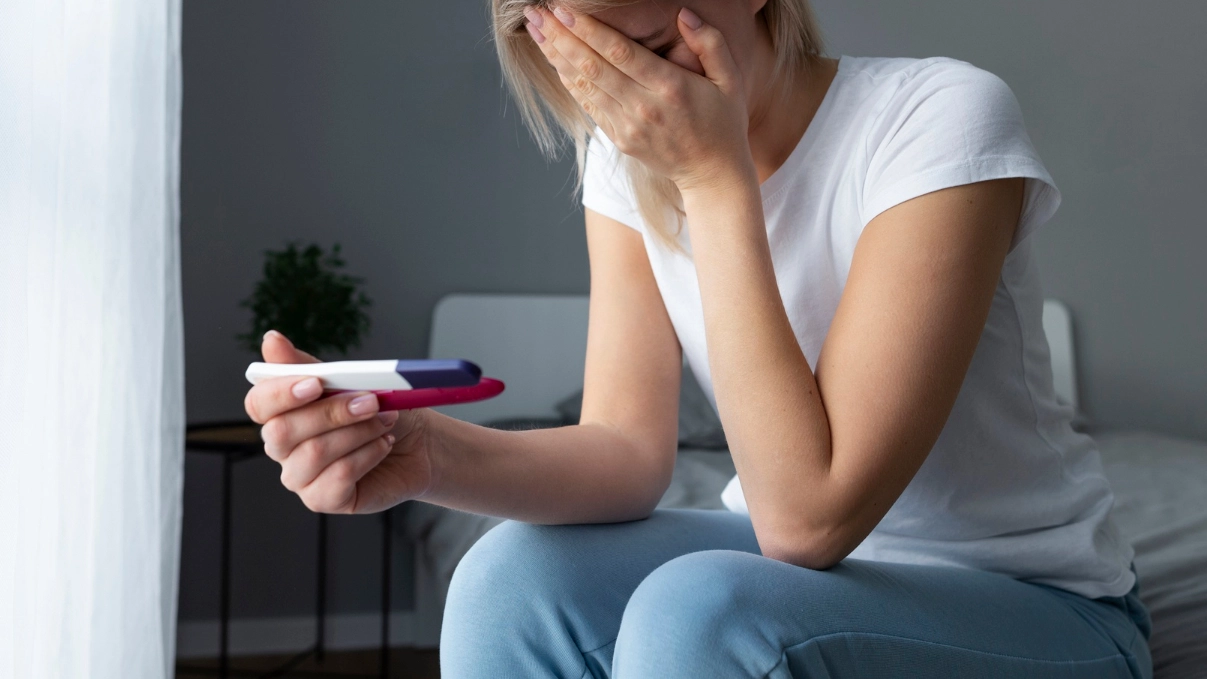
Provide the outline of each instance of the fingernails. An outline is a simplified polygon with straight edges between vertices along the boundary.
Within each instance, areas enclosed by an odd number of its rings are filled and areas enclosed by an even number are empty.
[[[292,394],[299,399],[308,399],[318,395],[323,390],[319,379],[312,377],[303,380],[295,384],[291,389]]]
[[[386,411],[378,414],[377,416],[379,420],[384,426],[391,427],[395,424],[399,417],[398,411]]]
[[[531,23],[526,23],[525,26],[532,38],[539,44],[545,43],[545,38],[541,32]]]
[[[682,22],[692,30],[698,30],[703,24],[702,19],[690,9],[683,7],[679,13],[679,17]]]
[[[266,341],[270,338],[282,339],[287,342],[289,341],[283,334],[279,332],[274,329],[270,329],[262,336],[262,341]]]
[[[372,412],[377,409],[377,399],[375,395],[371,394],[365,394],[350,401],[348,407],[351,414],[357,416]]]
[[[391,434],[387,434],[385,438],[388,446],[392,448],[396,441],[395,437]]]
[[[530,24],[538,29],[543,27],[544,23],[543,16],[531,6],[525,8],[524,13]]]
[[[554,15],[562,24],[568,28],[575,26],[575,18],[570,12],[560,7],[558,7],[553,10]]]

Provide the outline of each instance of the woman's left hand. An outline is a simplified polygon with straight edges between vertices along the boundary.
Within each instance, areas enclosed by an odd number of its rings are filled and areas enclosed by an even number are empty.
[[[678,18],[678,28],[686,46],[698,57],[705,73],[701,76],[665,60],[589,15],[573,14],[559,7],[553,12],[532,7],[528,12],[528,29],[551,64],[556,68],[564,86],[621,152],[639,159],[652,170],[672,180],[682,192],[713,187],[755,176],[747,135],[749,125],[742,76],[721,33],[684,7]]]

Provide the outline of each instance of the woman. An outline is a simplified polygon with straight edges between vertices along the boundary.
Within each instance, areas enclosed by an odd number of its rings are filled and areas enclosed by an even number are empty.
[[[284,378],[251,389],[246,409],[263,426],[267,454],[282,464],[282,482],[316,512],[376,512],[409,498],[516,520],[494,529],[462,560],[449,595],[441,648],[443,676],[788,677],[920,676],[1149,677],[1148,620],[1136,594],[1131,551],[1110,521],[1112,497],[1092,442],[1069,428],[1070,411],[1056,403],[1041,318],[1042,297],[1027,237],[1054,213],[1060,196],[1026,136],[1017,102],[1002,80],[953,59],[824,59],[807,0],[492,0],[495,32],[505,73],[536,139],[553,151],[558,127],[578,145],[591,267],[590,325],[581,423],[554,430],[501,433],[426,411],[378,414],[372,396],[347,395],[316,402],[321,386],[314,379]],[[654,511],[673,469],[682,354],[716,404],[739,473],[722,496],[731,512]],[[267,361],[313,361],[272,332],[263,343]]]

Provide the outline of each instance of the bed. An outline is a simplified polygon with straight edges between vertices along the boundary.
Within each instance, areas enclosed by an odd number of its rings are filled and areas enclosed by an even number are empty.
[[[1079,422],[1099,443],[1105,470],[1116,492],[1116,520],[1136,549],[1135,566],[1140,579],[1141,597],[1152,613],[1154,628],[1151,644],[1156,678],[1165,679],[1207,678],[1207,444],[1143,431],[1114,431]],[[573,420],[576,393],[581,391],[587,328],[587,297],[579,296],[509,295],[452,295],[441,300],[435,308],[429,354],[433,357],[473,357],[490,375],[506,381],[507,391],[495,400],[440,409],[451,416],[492,426],[538,426]],[[498,519],[472,515],[419,503],[408,503],[395,525],[416,545],[416,643],[433,646],[438,643],[441,614],[448,584],[459,559]],[[722,509],[720,493],[735,471],[727,450],[717,444],[719,423],[686,369],[680,417],[680,447],[671,484],[659,506]],[[1072,325],[1068,309],[1055,300],[1045,303],[1044,326],[1049,339],[1057,394],[1074,408],[1079,404]]]

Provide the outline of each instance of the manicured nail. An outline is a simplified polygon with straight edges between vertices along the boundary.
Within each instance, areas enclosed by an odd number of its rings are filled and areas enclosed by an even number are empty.
[[[532,7],[527,7],[524,11],[525,16],[532,25],[538,29],[543,27],[544,23],[544,20],[542,15]]]
[[[398,411],[386,411],[378,414],[377,416],[379,420],[384,426],[391,427],[395,424],[399,417]]]
[[[684,7],[680,12],[679,17],[690,29],[695,30],[699,29],[703,24],[703,22],[698,15],[688,8]]]
[[[539,44],[545,43],[545,38],[541,32],[531,23],[526,23],[525,26],[528,31],[533,39]]]
[[[564,25],[569,28],[575,26],[575,17],[568,11],[560,7],[558,7],[553,10],[554,16]]]
[[[350,401],[348,407],[351,414],[357,416],[372,412],[377,409],[377,399],[375,395],[371,394],[365,394]]]
[[[294,396],[299,399],[308,399],[318,395],[323,390],[319,379],[312,377],[303,380],[297,383],[292,387],[291,391]]]
[[[386,442],[389,447],[393,447],[396,441],[395,437],[391,433],[386,436]]]

